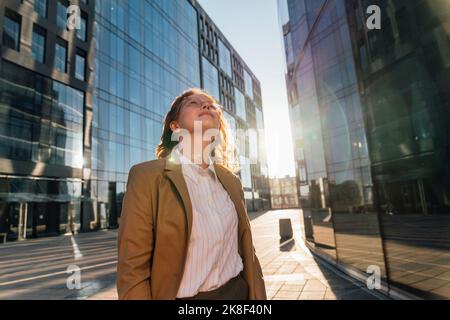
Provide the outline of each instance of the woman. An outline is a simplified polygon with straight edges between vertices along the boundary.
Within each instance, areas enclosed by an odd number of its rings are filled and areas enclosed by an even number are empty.
[[[250,226],[245,206],[244,195],[240,181],[229,168],[233,165],[228,143],[225,118],[215,99],[200,89],[191,89],[184,92],[174,100],[164,120],[162,137],[157,149],[157,160],[144,162],[133,166],[130,170],[121,214],[118,241],[117,287],[119,299],[266,299],[265,285],[260,264],[255,254]]]

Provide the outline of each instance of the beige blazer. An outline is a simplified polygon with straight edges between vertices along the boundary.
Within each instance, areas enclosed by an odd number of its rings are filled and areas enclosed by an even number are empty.
[[[130,170],[119,223],[118,238],[118,258],[116,283],[119,299],[162,299],[166,300],[175,299],[180,285],[183,273],[192,223],[192,207],[187,187],[181,169],[181,165],[164,158],[145,162],[133,166]],[[244,200],[244,194],[239,178],[223,166],[215,163],[214,168],[219,179],[235,205],[238,217],[238,251],[243,260],[244,268],[244,276],[249,286],[249,298],[253,300],[263,300],[267,299],[262,271],[252,241],[252,234]]]

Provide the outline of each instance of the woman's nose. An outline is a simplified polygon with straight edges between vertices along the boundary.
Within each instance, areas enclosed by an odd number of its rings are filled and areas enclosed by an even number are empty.
[[[202,105],[202,109],[208,109],[208,111],[210,107],[209,103],[204,104]]]

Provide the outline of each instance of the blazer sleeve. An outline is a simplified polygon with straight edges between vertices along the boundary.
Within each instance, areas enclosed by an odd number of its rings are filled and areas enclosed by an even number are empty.
[[[259,260],[256,255],[256,253],[254,248],[253,246],[255,259],[254,261],[255,277],[254,281],[255,287],[255,291],[256,295],[255,296],[255,300],[267,300],[267,295],[266,291],[264,278],[261,266]]]
[[[150,192],[149,182],[145,176],[145,172],[139,170],[135,164],[130,170],[128,177],[127,185],[123,200],[121,215],[119,222],[118,239],[118,257],[116,285],[119,299],[144,300],[148,300],[152,299],[150,280],[151,272],[151,263],[154,243],[153,232],[152,206],[151,204],[152,198]]]

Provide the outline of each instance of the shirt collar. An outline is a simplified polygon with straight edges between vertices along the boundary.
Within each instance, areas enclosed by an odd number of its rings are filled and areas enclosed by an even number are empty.
[[[217,180],[217,175],[215,171],[214,164],[210,156],[208,159],[208,163],[209,163],[208,167],[204,169],[199,166],[200,165],[195,164],[187,157],[182,154],[178,147],[179,146],[175,146],[172,151],[173,158],[179,162],[181,164],[183,168],[188,168],[190,169],[184,171],[188,176],[196,181],[197,181],[197,179],[198,175],[203,173],[206,171],[211,172],[215,180]]]

